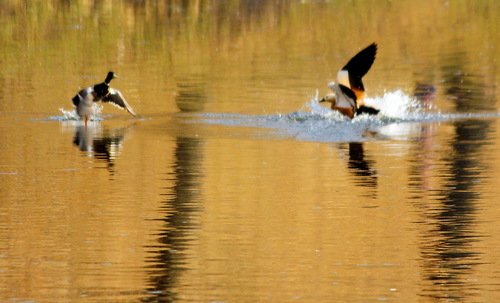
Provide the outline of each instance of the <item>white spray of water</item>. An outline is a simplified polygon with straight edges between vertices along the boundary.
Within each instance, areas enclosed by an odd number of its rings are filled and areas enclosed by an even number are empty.
[[[77,113],[75,109],[67,110],[63,108],[59,108],[60,113],[61,112],[63,116],[59,116],[53,117],[51,118],[53,119],[61,121],[76,121],[80,120],[80,118]],[[103,107],[102,105],[98,104],[94,104],[94,114],[91,118],[90,116],[90,121],[101,121],[102,119],[101,114]]]
[[[397,91],[385,92],[383,96],[371,97],[367,97],[363,100],[366,105],[376,108],[380,110],[380,114],[387,117],[396,118],[404,118],[410,115],[421,111],[421,105],[419,101],[415,98],[411,96],[407,95],[401,90],[395,90]]]
[[[59,111],[64,115],[61,117],[59,117],[61,121],[78,120],[79,120],[79,117],[74,109],[70,110],[66,110],[63,108],[59,108]]]

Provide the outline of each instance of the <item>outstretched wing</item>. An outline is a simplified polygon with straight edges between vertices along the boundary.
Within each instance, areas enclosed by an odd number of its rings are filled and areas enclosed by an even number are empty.
[[[364,87],[362,82],[362,78],[369,70],[374,62],[377,50],[377,43],[373,43],[367,47],[354,56],[349,61],[337,74],[338,82],[348,87],[355,92],[359,100],[361,98],[364,91]],[[345,83],[348,81],[350,83]]]
[[[126,101],[121,92],[115,89],[111,88],[109,88],[109,93],[104,97],[102,101],[105,102],[109,102],[116,106],[121,107],[119,108],[124,109],[132,115],[135,116],[137,115]]]

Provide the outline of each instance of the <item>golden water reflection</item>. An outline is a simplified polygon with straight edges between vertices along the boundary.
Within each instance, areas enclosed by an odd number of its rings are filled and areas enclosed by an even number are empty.
[[[471,280],[471,275],[481,263],[481,252],[476,246],[480,239],[486,236],[473,227],[477,225],[478,204],[482,200],[478,184],[485,182],[484,176],[488,174],[489,169],[486,164],[477,158],[483,145],[487,143],[485,134],[492,125],[487,121],[475,121],[458,122],[454,126],[454,136],[450,138],[449,145],[451,149],[448,156],[444,156],[438,164],[421,158],[421,163],[415,162],[416,177],[425,174],[432,174],[436,170],[441,171],[443,184],[441,188],[428,188],[431,182],[425,179],[432,176],[413,181],[410,186],[416,189],[413,199],[422,210],[420,219],[425,231],[420,235],[421,257],[423,264],[423,276],[425,281],[422,294],[436,299],[444,299],[463,300],[476,295],[477,284]],[[422,201],[430,201],[427,206]],[[416,159],[427,156],[423,154]],[[438,166],[431,170],[431,166]]]
[[[317,89],[326,93],[326,84],[353,52],[375,40],[380,46],[377,60],[364,81],[370,97],[399,89],[415,97],[433,113],[498,113],[499,78],[498,45],[499,1],[436,1],[424,3],[409,1],[91,1],[25,1],[9,0],[0,2],[0,280],[0,301],[75,302],[143,301],[152,302],[253,302],[257,301],[344,302],[390,301],[403,302],[498,302],[500,234],[497,229],[500,168],[500,122],[495,116],[389,124],[361,135],[360,140],[329,143],[314,141],[304,142],[291,135],[277,134],[258,125],[210,125],[198,122],[196,113],[238,113],[252,116],[291,113],[303,108]],[[141,117],[133,120],[124,113],[106,106],[103,120],[85,127],[78,122],[61,121],[59,108],[72,108],[70,99],[79,88],[98,81],[109,68],[120,73],[116,85]]]

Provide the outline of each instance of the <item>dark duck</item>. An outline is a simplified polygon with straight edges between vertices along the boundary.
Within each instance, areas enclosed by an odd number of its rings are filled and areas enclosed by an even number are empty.
[[[94,103],[101,101],[107,103],[109,102],[114,105],[129,112],[131,115],[136,116],[136,114],[126,101],[121,92],[108,86],[112,79],[117,78],[117,76],[114,72],[110,71],[103,82],[94,85],[81,90],[73,97],[72,101],[76,108],[76,111],[79,117],[85,121],[85,125],[95,114],[95,110]]]
[[[364,114],[375,115],[379,113],[379,110],[362,104],[365,90],[362,82],[362,78],[369,70],[374,62],[377,50],[377,44],[373,43],[362,50],[349,60],[349,61],[337,74],[337,83],[331,82],[327,85],[333,92],[323,97],[319,102],[327,102],[331,103],[331,109],[339,112],[345,116],[351,119],[357,115]]]

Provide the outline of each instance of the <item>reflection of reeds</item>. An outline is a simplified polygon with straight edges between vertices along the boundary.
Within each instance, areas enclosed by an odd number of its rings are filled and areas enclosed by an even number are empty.
[[[119,27],[130,34],[134,31],[138,34],[164,34],[168,31],[173,34],[181,32],[204,31],[214,35],[224,34],[227,29],[229,33],[234,34],[250,24],[267,20],[274,25],[286,1],[279,0],[262,2],[256,1],[232,1],[228,2],[214,1],[179,1],[175,0],[165,1],[100,1],[80,0],[70,2],[65,0],[37,1],[8,0],[0,2],[0,17],[12,19],[8,21],[20,21],[21,24],[11,24],[22,28],[30,24],[35,25],[42,31],[55,25],[61,25],[62,15],[71,16],[71,21],[76,25],[82,22],[86,25]],[[4,35],[9,30],[3,30]]]
[[[219,1],[215,0],[203,1],[170,0],[160,1],[112,1],[82,0],[70,1],[62,0],[42,1],[5,0],[0,2],[0,38],[3,42],[0,49],[14,52],[39,50],[39,44],[44,43],[44,50],[64,50],[70,62],[81,61],[87,65],[90,56],[99,57],[106,55],[111,62],[123,62],[123,53],[130,53],[146,44],[152,45],[151,52],[163,57],[166,52],[181,50],[202,61],[209,61],[213,55],[231,58],[238,54],[249,61],[255,53],[272,52],[284,60],[299,47],[310,56],[316,58],[320,57],[325,64],[343,59],[359,47],[377,40],[385,54],[408,58],[408,64],[421,65],[426,63],[411,60],[422,52],[436,53],[436,48],[462,47],[474,50],[480,47],[486,52],[481,58],[491,58],[496,56],[495,49],[487,46],[497,43],[500,36],[496,34],[499,6],[498,1],[473,1],[453,2],[448,5],[435,1],[424,5],[410,1],[400,1],[393,3],[382,3],[378,1],[335,2],[274,0],[270,1]],[[460,45],[451,45],[449,41],[460,41]],[[328,69],[337,70],[338,65],[331,65]],[[386,66],[393,70],[398,66]],[[347,36],[350,43],[344,43]]]
[[[410,1],[400,1],[390,4],[377,1],[341,2],[304,2],[280,0],[264,1],[242,0],[238,1],[196,0],[134,1],[130,0],[116,1],[79,0],[73,1],[62,0],[42,1],[5,0],[0,2],[0,15],[4,20],[1,32],[4,39],[14,27],[24,28],[27,34],[31,28],[44,37],[61,37],[57,31],[52,31],[53,27],[64,25],[85,26],[110,33],[110,37],[117,37],[116,32],[131,34],[136,37],[151,38],[180,35],[194,38],[201,34],[206,39],[222,40],[229,43],[238,38],[253,33],[261,33],[272,28],[282,29],[282,34],[290,31],[298,34],[302,38],[307,35],[314,36],[317,29],[311,30],[311,23],[318,23],[335,37],[334,42],[341,36],[348,36],[365,44],[367,38],[381,33],[395,37],[403,35],[413,36],[420,42],[433,38],[442,37],[445,30],[453,32],[457,23],[469,22],[471,32],[464,36],[469,36],[476,31],[491,32],[491,39],[500,39],[490,30],[497,26],[498,1],[464,1],[447,5],[439,2],[434,2],[423,5]],[[350,29],[358,31],[355,35],[351,35]],[[469,18],[474,14],[479,18]]]

